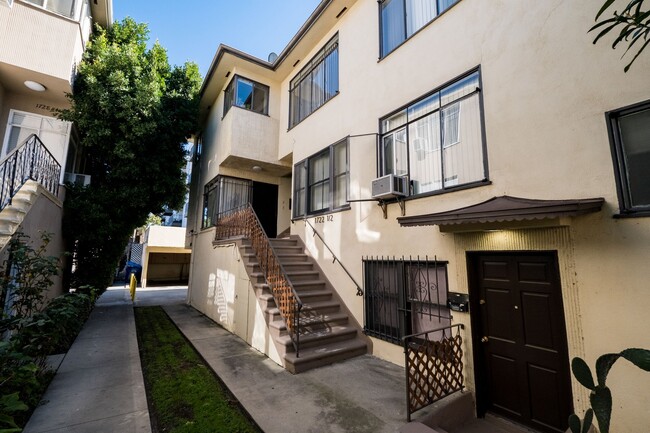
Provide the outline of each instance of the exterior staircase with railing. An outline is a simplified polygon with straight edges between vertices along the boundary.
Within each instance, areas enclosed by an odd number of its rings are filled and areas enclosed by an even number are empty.
[[[278,277],[268,274],[265,270],[266,255],[257,251],[252,240],[240,230],[219,231],[219,224],[217,230],[217,238],[225,239],[230,235],[244,235],[244,239],[238,243],[245,266],[259,304],[264,314],[268,329],[286,369],[294,374],[347,359],[367,353],[367,338],[362,333],[360,328],[353,320],[332,286],[328,281],[314,259],[309,255],[298,237],[279,239],[267,239],[269,246],[267,254],[273,254],[279,263],[279,267],[300,304],[298,308],[286,310],[286,300],[274,293],[273,284]],[[287,311],[295,311],[295,318],[290,315],[287,322]],[[222,221],[226,225],[230,223],[232,228],[233,218]],[[250,207],[246,212],[253,212]]]
[[[51,195],[54,200],[58,201],[58,191],[61,166],[51,154],[36,135],[31,135],[28,139],[16,148],[0,161],[0,250],[4,248],[23,221],[38,197],[43,193]]]

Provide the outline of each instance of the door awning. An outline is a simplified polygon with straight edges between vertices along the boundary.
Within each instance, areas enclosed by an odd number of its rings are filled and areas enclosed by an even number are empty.
[[[448,211],[415,216],[401,217],[397,219],[402,227],[433,225],[438,225],[442,231],[456,231],[451,227],[445,227],[455,225],[479,229],[488,229],[496,223],[500,223],[501,228],[516,228],[521,226],[523,221],[529,227],[531,221],[540,221],[540,226],[548,226],[541,221],[553,220],[557,221],[565,217],[572,217],[600,211],[604,202],[603,198],[576,199],[570,200],[539,200],[515,197],[504,195],[477,204]]]

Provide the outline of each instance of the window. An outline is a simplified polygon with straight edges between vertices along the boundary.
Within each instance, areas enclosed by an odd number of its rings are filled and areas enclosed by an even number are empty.
[[[446,262],[413,260],[392,260],[370,257],[363,260],[365,297],[365,331],[368,335],[400,345],[402,337],[415,333],[423,332],[450,325],[451,317],[447,304],[447,296],[448,292]]]
[[[76,15],[76,7],[80,2],[76,0],[24,0],[27,2],[41,7],[45,9],[60,15],[70,18],[74,19]]]
[[[616,178],[618,190],[620,212],[624,215],[650,216],[650,173],[648,169],[650,165],[650,100],[645,102],[607,113]]]
[[[289,128],[293,127],[337,94],[339,90],[338,67],[338,34],[325,45],[290,82],[290,103]]]
[[[347,207],[349,169],[347,140],[343,140],[335,144],[299,163],[294,166],[294,218],[303,217],[310,214],[320,213]]]
[[[71,123],[53,118],[31,113],[11,110],[2,153],[3,157],[26,141],[29,136],[33,134],[37,135],[59,162],[65,154],[63,152],[69,140],[70,130]]]
[[[223,117],[229,111],[230,107],[235,106],[266,115],[268,114],[269,87],[245,78],[235,75],[225,90]]]
[[[204,202],[202,220],[202,227],[203,229],[215,226],[220,217],[227,215],[231,212],[235,211],[248,204],[252,198],[252,180],[241,179],[223,176],[218,176],[205,186],[204,193]]]
[[[381,34],[380,47],[381,57],[384,57],[419,30],[459,0],[384,0],[380,2],[380,20]]]
[[[391,174],[409,177],[411,188],[410,194],[415,195],[439,191],[458,186],[487,180],[487,168],[483,140],[479,88],[480,73],[476,71],[443,87],[436,90],[381,120],[381,136],[378,154],[380,158],[380,176]]]

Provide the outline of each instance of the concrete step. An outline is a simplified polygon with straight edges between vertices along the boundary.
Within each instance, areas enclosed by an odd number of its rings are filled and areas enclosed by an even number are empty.
[[[278,258],[280,262],[283,266],[289,263],[305,263],[309,261],[309,257],[305,254],[283,253],[278,253]]]
[[[288,353],[285,355],[286,369],[293,373],[298,373],[322,366],[327,365],[364,354],[367,352],[366,342],[359,338],[354,338],[329,344],[323,347],[301,348],[298,358],[295,353]]]
[[[286,275],[295,286],[295,282],[310,281],[319,280],[320,276],[319,272],[312,269],[308,270],[289,270],[285,268]]]
[[[283,263],[283,267],[287,273],[294,272],[305,272],[314,270],[314,264],[309,261],[305,262]]]
[[[317,332],[321,330],[338,326],[345,326],[349,323],[349,318],[347,314],[340,312],[332,312],[330,313],[316,314],[309,316],[301,316],[300,321],[301,335],[306,335],[311,332]],[[287,330],[285,322],[278,313],[275,319],[269,324],[278,330],[278,335],[283,335],[287,334]]]
[[[302,247],[298,246],[273,246],[273,248],[275,252],[278,256],[289,254],[304,254]]]
[[[323,290],[326,286],[325,281],[321,280],[308,280],[304,281],[295,281],[297,282],[292,281],[292,285],[300,297],[302,292],[306,291],[317,290]]]
[[[353,339],[357,336],[357,330],[350,326],[342,326],[338,325],[312,332],[304,335],[300,335],[299,340],[300,350],[327,345],[337,342]],[[290,336],[286,333],[276,340],[285,346],[286,346],[286,354],[294,351],[292,340]]]
[[[285,246],[297,246],[298,244],[297,240],[289,238],[284,238],[282,239],[269,239],[269,240],[271,244],[275,249],[276,246],[280,247]]]

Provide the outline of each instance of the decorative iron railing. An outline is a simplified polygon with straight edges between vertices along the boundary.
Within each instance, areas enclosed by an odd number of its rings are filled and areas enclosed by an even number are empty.
[[[357,291],[356,296],[363,296],[364,293],[363,290],[348,270],[338,258],[322,237],[311,223],[306,219],[304,219],[305,225],[309,225],[313,232],[313,235],[318,237],[327,250],[329,251],[333,258],[333,263],[338,262],[340,266],[355,286]]]
[[[460,331],[465,327],[461,324],[456,324],[404,337],[406,383],[407,399],[407,420],[411,422],[411,414],[435,402],[464,388],[462,339]]]
[[[265,279],[271,290],[281,315],[284,320],[295,349],[297,358],[299,357],[300,341],[300,315],[303,305],[278,258],[258,218],[251,205],[247,205],[218,214],[217,218],[215,239],[220,240],[240,236],[244,236],[250,240],[257,259],[264,275]]]
[[[2,183],[0,191],[0,211],[12,203],[12,199],[24,184],[30,179],[39,183],[48,191],[54,195],[58,195],[61,166],[37,136],[33,133],[26,141],[11,152],[0,162],[0,179]]]

